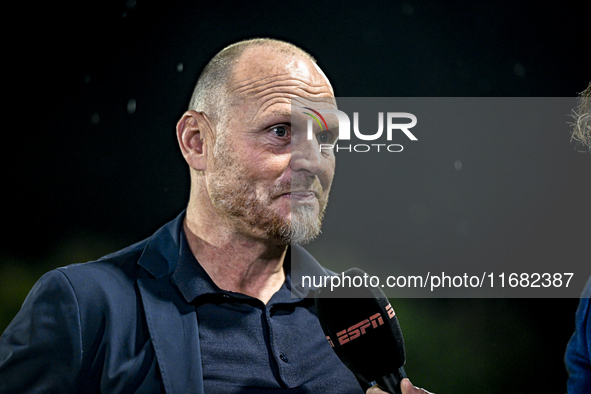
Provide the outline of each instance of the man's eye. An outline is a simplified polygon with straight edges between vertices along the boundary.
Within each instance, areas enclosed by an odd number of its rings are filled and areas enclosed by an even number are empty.
[[[285,137],[287,134],[287,130],[285,127],[281,126],[277,126],[272,129],[276,136],[281,137]]]
[[[317,135],[317,139],[319,143],[327,143],[331,140],[331,136],[330,135],[328,132],[323,132],[318,134]]]

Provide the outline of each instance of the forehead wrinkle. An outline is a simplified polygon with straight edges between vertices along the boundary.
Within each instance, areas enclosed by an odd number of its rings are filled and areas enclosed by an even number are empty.
[[[268,95],[278,93],[286,94],[293,97],[297,97],[299,92],[310,95],[332,94],[332,93],[325,85],[313,86],[306,84],[299,83],[295,84],[294,84],[292,80],[281,83],[275,83],[262,86],[244,91],[237,95],[244,98],[250,98],[258,100]]]
[[[281,77],[290,75],[290,73],[284,73],[284,74],[265,76],[267,77],[260,78],[259,76],[255,76],[251,78],[248,78],[234,84],[236,86],[231,90],[239,91],[246,87],[247,85],[251,84],[255,84],[258,82],[262,83],[267,80],[272,79],[280,78]]]
[[[267,96],[274,97],[278,95],[288,98],[305,97],[310,97],[317,96],[322,97],[325,95],[331,96],[332,92],[328,91],[325,86],[320,87],[298,86],[294,86],[291,84],[282,84],[265,88],[249,97],[259,100],[263,99]]]
[[[291,105],[291,99],[302,97],[332,97],[332,92],[325,87],[312,88],[299,86],[294,88],[293,84],[281,84],[283,85],[269,87],[258,93],[253,96],[249,96],[244,93],[240,95],[242,97],[235,97],[236,101],[246,104],[250,101],[258,102],[256,113],[253,115],[252,120],[256,119],[263,112],[278,101],[282,101],[287,105]]]
[[[299,87],[306,91],[314,92],[314,90],[321,90],[327,86],[325,83],[314,84],[309,81],[291,76],[286,76],[284,77],[275,77],[270,81],[259,80],[253,83],[244,85],[242,87],[230,90],[238,93],[247,94],[252,93],[256,95],[269,89],[276,87],[282,87],[287,86],[299,88]],[[302,86],[308,87],[308,89],[302,88]]]
[[[293,89],[282,89],[278,90],[275,90],[270,93],[259,94],[257,98],[259,99],[263,98],[263,100],[258,107],[258,108],[252,119],[253,120],[257,119],[260,115],[270,107],[279,103],[280,103],[292,106],[292,99],[311,97],[332,97],[331,93],[325,91],[325,92],[316,93],[305,90],[304,91],[309,94],[306,96],[301,96],[294,93]],[[291,116],[291,112],[284,112],[290,116]],[[329,95],[323,95],[323,93],[327,93]]]
[[[252,119],[255,120],[260,116],[264,118],[278,115],[290,117],[292,112],[289,110],[278,109],[264,115],[264,117],[261,114],[265,112],[269,108],[277,104],[283,104],[290,105],[289,99],[283,94],[278,93],[270,96],[260,105]]]

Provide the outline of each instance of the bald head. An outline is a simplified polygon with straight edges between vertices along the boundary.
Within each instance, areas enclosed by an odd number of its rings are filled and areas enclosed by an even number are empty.
[[[257,49],[263,49],[284,55],[286,59],[291,58],[300,58],[315,64],[315,59],[308,53],[294,45],[280,40],[265,38],[257,38],[238,42],[225,48],[213,57],[200,75],[189,105],[189,109],[206,113],[215,123],[223,121],[224,109],[232,103],[231,85],[236,67],[245,53],[252,52]]]

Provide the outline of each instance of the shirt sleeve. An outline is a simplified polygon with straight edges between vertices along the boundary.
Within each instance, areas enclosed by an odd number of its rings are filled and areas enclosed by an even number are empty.
[[[566,365],[569,375],[567,385],[568,393],[572,394],[579,393],[591,393],[591,363],[590,359],[591,339],[591,324],[590,307],[591,287],[591,277],[586,285],[580,300],[575,319],[575,332],[569,342],[565,357]]]
[[[79,309],[74,291],[66,276],[57,269],[44,275],[33,287],[19,312],[0,338],[0,394],[41,392],[46,393],[69,393],[73,392],[82,362],[82,354]]]

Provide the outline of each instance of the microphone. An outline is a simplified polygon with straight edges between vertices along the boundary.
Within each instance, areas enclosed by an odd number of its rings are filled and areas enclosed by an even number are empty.
[[[343,363],[354,373],[358,380],[369,386],[372,382],[376,382],[381,389],[393,394],[401,394],[400,383],[403,378],[400,368],[405,364],[405,353],[402,333],[394,310],[383,292],[378,287],[350,286],[352,287],[339,286],[322,293],[322,289],[317,293],[315,301],[318,318],[329,343]],[[367,273],[357,268],[351,268],[343,273],[342,277],[366,277]]]

